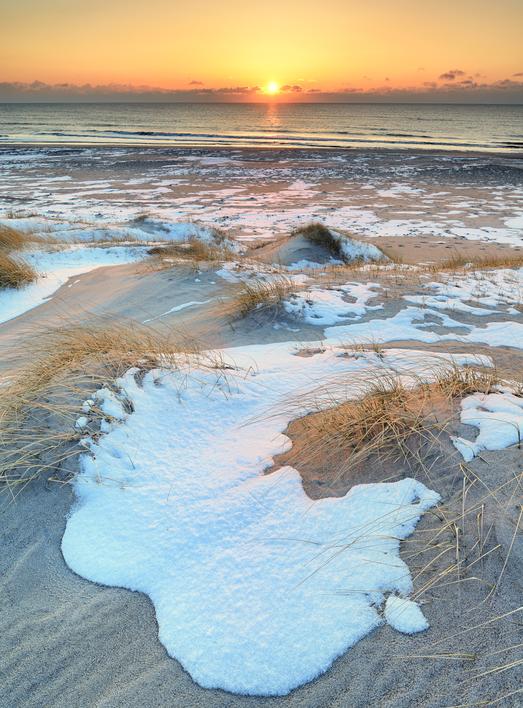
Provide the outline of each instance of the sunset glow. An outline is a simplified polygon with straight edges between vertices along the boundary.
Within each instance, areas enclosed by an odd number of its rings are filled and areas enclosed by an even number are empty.
[[[523,88],[523,45],[520,41],[523,7],[519,0],[463,0],[458,3],[447,0],[404,0],[363,3],[358,0],[327,0],[320,6],[310,0],[250,2],[243,0],[225,0],[221,3],[156,0],[145,3],[138,0],[78,0],[74,3],[6,0],[2,6],[0,54],[0,96],[67,96],[111,98],[131,94],[153,99],[169,92],[171,100],[266,101],[269,95],[281,101],[356,100],[384,97],[410,100],[419,96],[442,96],[442,100],[480,100],[487,92],[500,102]]]
[[[279,93],[280,89],[280,87],[278,83],[274,81],[270,81],[266,86],[264,90],[266,94],[273,96]]]

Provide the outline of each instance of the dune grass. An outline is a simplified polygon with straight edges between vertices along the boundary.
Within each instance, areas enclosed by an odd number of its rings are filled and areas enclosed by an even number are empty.
[[[503,256],[483,256],[481,255],[467,256],[457,252],[446,260],[423,267],[427,272],[464,271],[470,271],[486,269],[511,268],[523,267],[523,254],[513,253],[509,253]]]
[[[6,225],[0,224],[0,289],[7,288],[18,288],[35,281],[38,275],[34,268],[20,258],[12,255],[12,251],[18,251],[27,246],[29,242],[38,240],[32,236]]]
[[[361,470],[375,458],[382,464],[403,464],[415,472],[425,472],[429,469],[427,460],[440,450],[442,437],[456,412],[455,400],[472,393],[489,393],[502,381],[496,369],[479,366],[462,366],[436,358],[423,373],[410,372],[401,374],[381,366],[360,376],[353,374],[349,383],[350,398],[346,399],[346,387],[344,379],[326,382],[295,403],[314,412],[296,420],[290,425],[300,432],[301,443],[291,453],[292,460],[288,462],[299,469],[301,460],[317,461],[322,468],[330,470],[334,482],[352,470]],[[362,355],[372,351],[382,362],[384,358],[383,347],[370,344],[348,345],[347,351]]]
[[[187,241],[162,245],[151,248],[148,252],[151,256],[156,256],[159,260],[164,262],[170,259],[178,259],[196,262],[214,262],[225,261],[233,259],[236,255],[233,250],[224,243],[217,242],[213,243],[205,242],[197,238],[189,238]]]
[[[246,317],[255,313],[271,313],[275,315],[281,311],[284,301],[290,296],[297,293],[301,287],[292,280],[284,276],[278,276],[269,280],[257,280],[242,283],[238,294],[228,306],[229,314],[232,319]]]
[[[339,260],[345,260],[340,240],[335,238],[331,232],[326,226],[319,222],[312,222],[293,231],[292,236],[301,236],[310,242],[316,245],[324,248],[335,258]]]
[[[0,250],[5,252],[21,250],[23,248],[27,245],[28,241],[32,240],[33,238],[22,232],[7,225],[0,224]]]
[[[10,254],[0,251],[0,289],[7,288],[19,288],[32,282],[37,279],[38,275],[35,269],[30,265],[19,258],[11,256]]]
[[[82,403],[102,386],[113,388],[115,379],[123,374],[131,367],[136,367],[139,374],[158,367],[175,368],[179,367],[210,368],[216,370],[217,377],[223,377],[225,367],[219,355],[211,353],[201,353],[196,342],[183,334],[166,329],[159,329],[131,322],[114,322],[109,320],[94,322],[88,325],[66,326],[31,334],[32,350],[31,361],[0,389],[0,489],[9,490],[19,489],[43,472],[58,474],[65,463],[86,450],[79,444],[82,434],[75,427],[75,422],[82,414]],[[100,420],[107,416],[94,406],[90,412],[94,432],[98,429]]]

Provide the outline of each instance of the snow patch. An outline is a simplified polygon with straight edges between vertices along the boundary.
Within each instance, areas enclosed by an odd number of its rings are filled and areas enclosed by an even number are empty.
[[[395,595],[390,595],[386,600],[384,612],[386,622],[396,630],[408,634],[414,634],[426,630],[429,626],[428,622],[424,616],[418,604],[411,600],[402,598]]]
[[[500,450],[516,444],[520,444],[523,437],[523,399],[508,390],[500,390],[499,392],[487,394],[478,393],[465,397],[461,403],[461,422],[479,428],[479,433],[473,442],[460,437],[453,438],[453,443],[465,460],[469,461],[483,450]]]
[[[92,452],[81,457],[81,471],[73,483],[78,501],[67,522],[62,544],[64,559],[75,572],[92,581],[147,593],[155,606],[160,641],[200,685],[243,694],[281,695],[325,672],[337,657],[383,621],[377,609],[387,592],[408,595],[413,588],[409,569],[399,556],[400,541],[412,533],[422,513],[437,503],[440,497],[415,480],[354,486],[345,497],[313,501],[305,495],[298,472],[288,466],[271,475],[263,474],[275,454],[290,447],[284,432],[290,416],[281,400],[339,372],[364,370],[368,362],[338,356],[340,350],[328,349],[309,358],[297,357],[291,343],[245,347],[223,352],[237,366],[226,378],[208,370],[157,370],[147,373],[139,385],[132,370],[117,383],[134,412],[123,414],[122,422],[106,425],[107,435],[86,442]],[[97,395],[104,409],[114,416],[114,394],[106,389]],[[414,365],[426,360],[427,353],[402,353]]]

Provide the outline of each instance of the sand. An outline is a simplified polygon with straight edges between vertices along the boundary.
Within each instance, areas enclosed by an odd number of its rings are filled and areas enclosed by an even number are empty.
[[[0,667],[3,679],[0,689],[1,707],[82,706],[119,707],[210,706],[339,706],[446,706],[502,695],[518,688],[516,671],[466,685],[471,671],[489,665],[488,660],[474,663],[445,659],[400,658],[405,655],[433,654],[437,651],[490,651],[519,643],[521,623],[517,616],[435,646],[435,640],[513,609],[516,598],[521,594],[521,574],[516,566],[511,566],[492,605],[479,606],[484,593],[469,589],[446,588],[441,598],[422,607],[431,624],[430,632],[411,638],[384,626],[351,648],[324,676],[283,698],[264,699],[235,696],[198,687],[173,659],[169,658],[159,642],[153,608],[145,596],[123,590],[100,587],[75,576],[64,564],[59,548],[68,510],[73,500],[69,487],[36,483],[2,514],[3,546],[7,552],[2,553]],[[520,460],[514,451],[487,455],[490,482]],[[487,580],[500,572],[501,556],[485,571]],[[509,652],[491,658],[490,663],[507,663],[513,655]],[[517,706],[517,697],[503,701],[502,705]],[[502,538],[502,530],[495,528],[496,539]]]
[[[500,706],[520,706],[518,669],[481,675],[493,667],[515,661],[518,650],[509,648],[521,642],[522,614],[512,614],[499,621],[491,621],[521,606],[523,567],[522,539],[514,536],[521,500],[513,477],[523,466],[520,448],[482,454],[468,465],[470,479],[476,480],[467,493],[467,506],[483,507],[482,524],[489,532],[484,550],[495,549],[475,565],[474,581],[446,585],[444,576],[439,587],[419,597],[431,629],[412,638],[383,626],[359,642],[318,679],[281,698],[244,697],[200,688],[159,643],[153,607],[146,596],[121,589],[98,586],[73,574],[66,565],[59,550],[67,515],[74,501],[70,485],[38,479],[13,500],[0,495],[2,553],[0,564],[0,708],[56,708],[94,706],[107,708],[214,707],[372,707],[454,706],[498,699]],[[147,266],[134,264],[98,269],[76,279],[74,287],[63,286],[51,300],[0,327],[0,372],[11,373],[31,357],[31,348],[40,328],[72,322],[87,322],[99,316],[135,319],[138,323],[152,318],[156,327],[170,326],[211,346],[294,340],[301,343],[320,339],[320,328],[282,321],[282,327],[276,330],[270,320],[257,317],[231,324],[223,314],[223,304],[235,294],[237,286],[219,279],[213,270],[184,268],[156,271]],[[372,239],[372,243],[407,253],[407,261],[443,260],[457,247],[482,255],[508,251],[509,246],[425,236],[417,240],[413,251],[403,237]],[[449,515],[460,513],[463,471],[455,454],[451,465],[435,465],[428,485],[442,494]],[[425,552],[424,543],[440,525],[440,520],[427,514],[402,552],[414,575],[439,551]],[[310,497],[342,493],[359,479],[328,480],[306,465],[300,471]],[[476,539],[477,513],[471,514],[460,533],[463,563],[479,557]],[[505,347],[491,351],[502,368],[522,371],[521,351]],[[398,341],[390,346],[478,352],[479,347],[450,342],[442,346]],[[406,305],[397,286],[382,311],[368,313],[365,319],[390,316]],[[415,589],[450,563],[447,555],[433,562],[431,573],[415,579]],[[166,314],[172,308],[197,299],[211,302]],[[501,583],[486,600],[503,570]],[[72,461],[62,477],[76,470]],[[489,493],[504,483],[504,492]],[[455,432],[464,432],[455,418]],[[393,473],[405,474],[399,466]]]

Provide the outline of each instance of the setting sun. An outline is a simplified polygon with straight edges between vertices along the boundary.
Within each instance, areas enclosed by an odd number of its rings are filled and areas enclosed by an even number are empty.
[[[264,92],[270,95],[275,95],[279,93],[280,89],[280,87],[278,83],[274,81],[270,81],[267,85]]]

